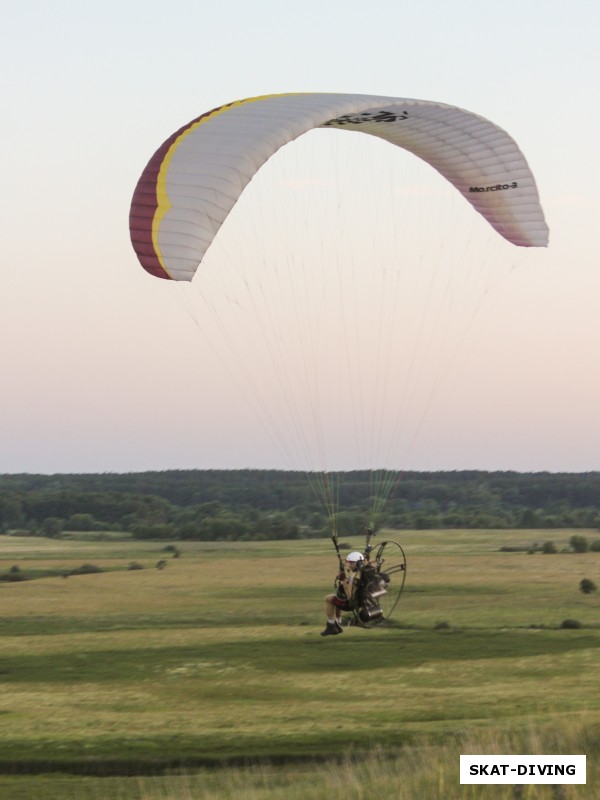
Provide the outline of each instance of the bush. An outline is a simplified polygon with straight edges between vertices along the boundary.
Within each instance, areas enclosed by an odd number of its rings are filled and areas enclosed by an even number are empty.
[[[69,531],[79,531],[84,532],[93,530],[95,520],[91,514],[87,513],[77,513],[79,514],[74,514],[69,517],[64,524],[64,530]]]
[[[579,535],[575,535],[570,538],[570,545],[574,552],[579,553],[583,553],[588,552],[589,548],[589,544],[587,538],[583,536]]]
[[[545,554],[555,554],[557,553],[557,549],[555,545],[552,541],[547,541],[543,544],[542,548],[542,552]]]
[[[48,517],[41,522],[41,529],[42,535],[51,538],[55,538],[59,537],[63,529],[64,523],[62,519],[55,517]]]
[[[144,569],[143,565],[138,562],[130,562],[128,566],[128,570],[140,570]]]
[[[580,581],[580,591],[585,594],[589,594],[597,590],[595,583],[591,580],[586,578]]]
[[[74,575],[91,574],[100,573],[104,571],[101,567],[91,564],[84,564],[79,567],[72,570],[69,574]]]
[[[22,572],[14,572],[10,571],[0,575],[0,581],[11,582],[19,582],[28,580],[27,576]]]
[[[175,538],[175,529],[173,525],[165,523],[150,524],[139,523],[130,527],[130,531],[135,539],[170,539]]]
[[[577,620],[573,619],[565,619],[561,624],[560,628],[567,629],[578,629],[582,627],[581,622]]]
[[[596,552],[600,552],[600,539],[596,539],[591,543],[590,550]]]

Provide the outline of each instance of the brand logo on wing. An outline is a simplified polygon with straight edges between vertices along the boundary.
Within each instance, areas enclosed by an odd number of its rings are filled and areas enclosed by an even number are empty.
[[[518,183],[514,181],[510,183],[501,184],[497,184],[481,187],[470,187],[469,190],[471,192],[480,192],[499,191],[518,188]]]
[[[323,126],[338,126],[351,124],[356,125],[371,122],[379,123],[400,121],[408,118],[408,111],[405,110],[398,113],[391,112],[391,111],[382,110],[375,112],[363,112],[359,114],[348,114],[325,122]]]

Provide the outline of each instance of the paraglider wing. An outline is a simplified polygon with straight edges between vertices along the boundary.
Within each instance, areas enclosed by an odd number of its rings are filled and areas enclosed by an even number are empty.
[[[380,137],[415,154],[441,172],[502,237],[519,246],[547,246],[548,231],[532,172],[514,140],[490,121],[462,109],[435,102],[364,95],[307,93],[271,95],[238,101],[206,113],[171,135],[153,156],[141,176],[133,196],[130,214],[131,242],[144,269],[160,278],[190,281],[222,223],[255,173],[279,148],[316,127],[359,131]]]

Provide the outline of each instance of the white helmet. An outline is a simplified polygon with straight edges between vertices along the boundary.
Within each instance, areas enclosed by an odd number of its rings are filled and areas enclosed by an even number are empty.
[[[365,560],[363,554],[357,551],[350,552],[346,559],[347,562],[352,562],[352,563],[361,561]]]

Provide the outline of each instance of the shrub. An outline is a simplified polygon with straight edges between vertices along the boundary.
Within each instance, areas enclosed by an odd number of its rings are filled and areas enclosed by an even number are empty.
[[[592,542],[590,546],[590,550],[596,552],[600,552],[600,539],[597,539]]]
[[[557,549],[555,545],[552,541],[547,541],[543,544],[542,548],[542,552],[545,554],[555,554],[557,553]]]
[[[580,591],[585,594],[589,594],[597,590],[595,583],[589,579],[585,578],[580,581]]]
[[[579,535],[573,535],[570,539],[570,545],[574,552],[579,553],[583,553],[588,552],[589,548],[589,544],[587,538],[583,536]]]
[[[51,538],[55,538],[59,537],[63,529],[64,523],[62,519],[55,517],[48,517],[41,522],[41,531],[42,535]]]
[[[147,524],[138,522],[129,528],[134,538],[139,539],[170,539],[175,538],[175,529],[173,525],[165,523]]]
[[[84,564],[79,567],[71,570],[70,575],[92,574],[104,572],[102,568],[96,565],[90,564]]]
[[[567,629],[578,629],[582,627],[581,622],[577,620],[573,619],[565,619],[561,624],[560,628]]]
[[[143,565],[138,562],[130,562],[128,566],[128,570],[140,570],[144,569]]]
[[[95,520],[91,514],[87,513],[78,513],[70,516],[64,524],[64,530],[71,531],[89,531],[93,530]]]
[[[0,581],[11,582],[16,582],[25,581],[29,578],[22,572],[14,572],[10,571],[0,575]]]
[[[446,621],[440,621],[435,624],[434,629],[437,630],[447,630],[451,628],[450,623]]]

